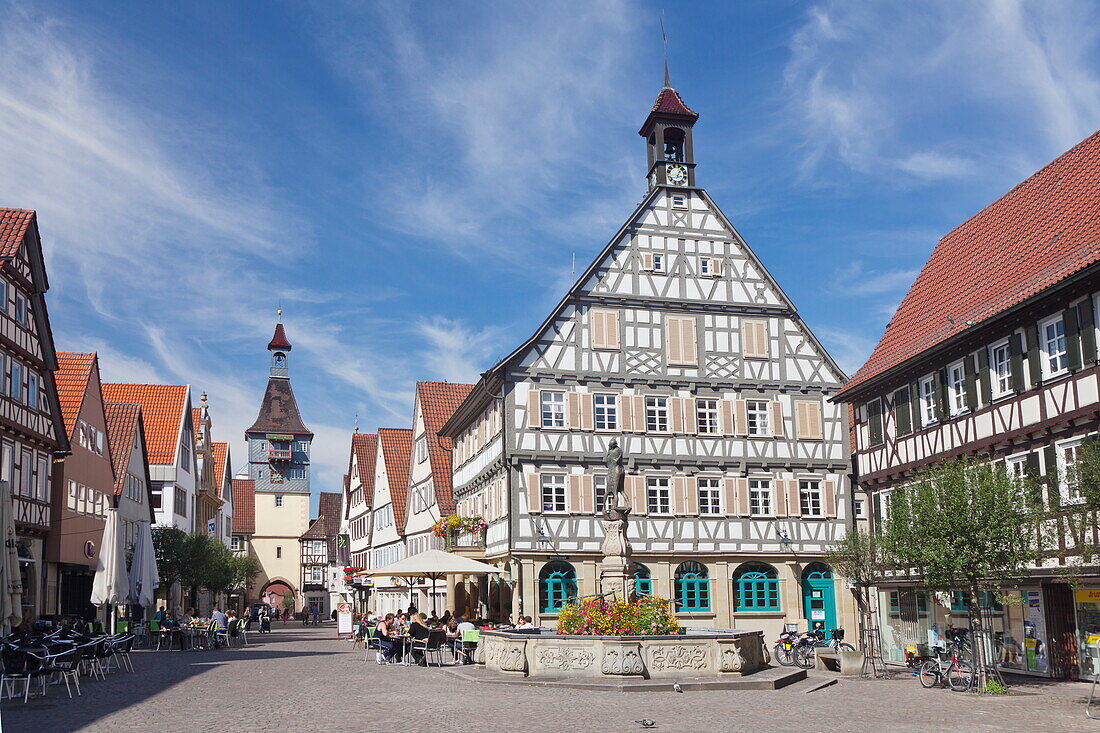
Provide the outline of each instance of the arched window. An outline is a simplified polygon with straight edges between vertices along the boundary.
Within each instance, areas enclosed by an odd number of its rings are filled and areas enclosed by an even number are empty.
[[[710,611],[710,594],[709,575],[705,566],[698,562],[690,561],[679,564],[675,573],[675,595],[678,612],[703,612]]]
[[[769,611],[780,611],[778,574],[775,568],[769,565],[760,563],[747,563],[738,567],[733,578],[735,599],[734,604],[736,612]]]
[[[540,572],[539,579],[540,601],[540,608],[542,613],[556,613],[562,606],[567,598],[576,597],[577,593],[576,573],[573,567],[569,563],[554,561],[545,565]]]
[[[274,364],[275,368],[286,368],[286,354],[277,351],[274,355]]]
[[[832,570],[826,565],[819,562],[813,562],[806,566],[802,574],[802,579],[820,579],[827,580],[832,579]]]
[[[638,563],[634,563],[634,571],[632,577],[634,581],[635,594],[639,596],[647,596],[652,595],[652,587],[651,572],[645,565]]]

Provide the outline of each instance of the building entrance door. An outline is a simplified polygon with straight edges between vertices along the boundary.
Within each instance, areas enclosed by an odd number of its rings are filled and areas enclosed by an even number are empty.
[[[833,577],[829,567],[821,563],[812,563],[805,568],[802,574],[803,609],[810,630],[822,630],[828,636],[831,630],[836,628],[836,618]]]

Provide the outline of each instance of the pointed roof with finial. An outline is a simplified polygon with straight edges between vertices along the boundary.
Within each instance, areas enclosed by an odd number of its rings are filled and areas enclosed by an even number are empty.
[[[281,350],[290,351],[292,346],[287,338],[282,322],[281,321],[282,311],[280,308],[277,312],[279,318],[272,338],[268,345],[268,350]]]
[[[688,107],[683,101],[680,95],[671,85],[667,59],[664,64],[664,84],[655,101],[648,116],[640,129],[639,134],[643,136],[647,135],[652,125],[653,120],[658,117],[681,120],[693,125],[700,115]]]

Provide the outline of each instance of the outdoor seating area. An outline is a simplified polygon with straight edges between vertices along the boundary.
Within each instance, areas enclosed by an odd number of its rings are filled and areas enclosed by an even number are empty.
[[[0,700],[22,699],[25,704],[31,697],[45,697],[49,685],[64,683],[69,697],[73,698],[73,690],[81,696],[81,676],[88,680],[105,680],[108,674],[114,672],[134,673],[134,666],[131,655],[136,637],[131,633],[86,633],[63,627],[49,633],[14,632],[0,642],[0,662],[2,669],[0,676]]]
[[[488,630],[539,631],[526,617],[520,617],[515,624],[495,624],[485,620],[477,620],[476,624],[459,617],[451,617],[448,610],[441,618],[431,617],[411,609],[409,613],[389,614],[385,617],[364,616],[356,620],[355,632],[351,640],[354,648],[364,648],[364,659],[382,665],[441,667],[472,664],[481,633]]]

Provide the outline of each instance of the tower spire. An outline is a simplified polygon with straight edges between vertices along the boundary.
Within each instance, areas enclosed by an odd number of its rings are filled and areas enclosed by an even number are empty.
[[[670,77],[668,63],[668,40],[664,25],[664,10],[662,9],[660,13],[660,21],[663,47],[664,67],[664,81],[663,88],[667,89],[671,89]]]

